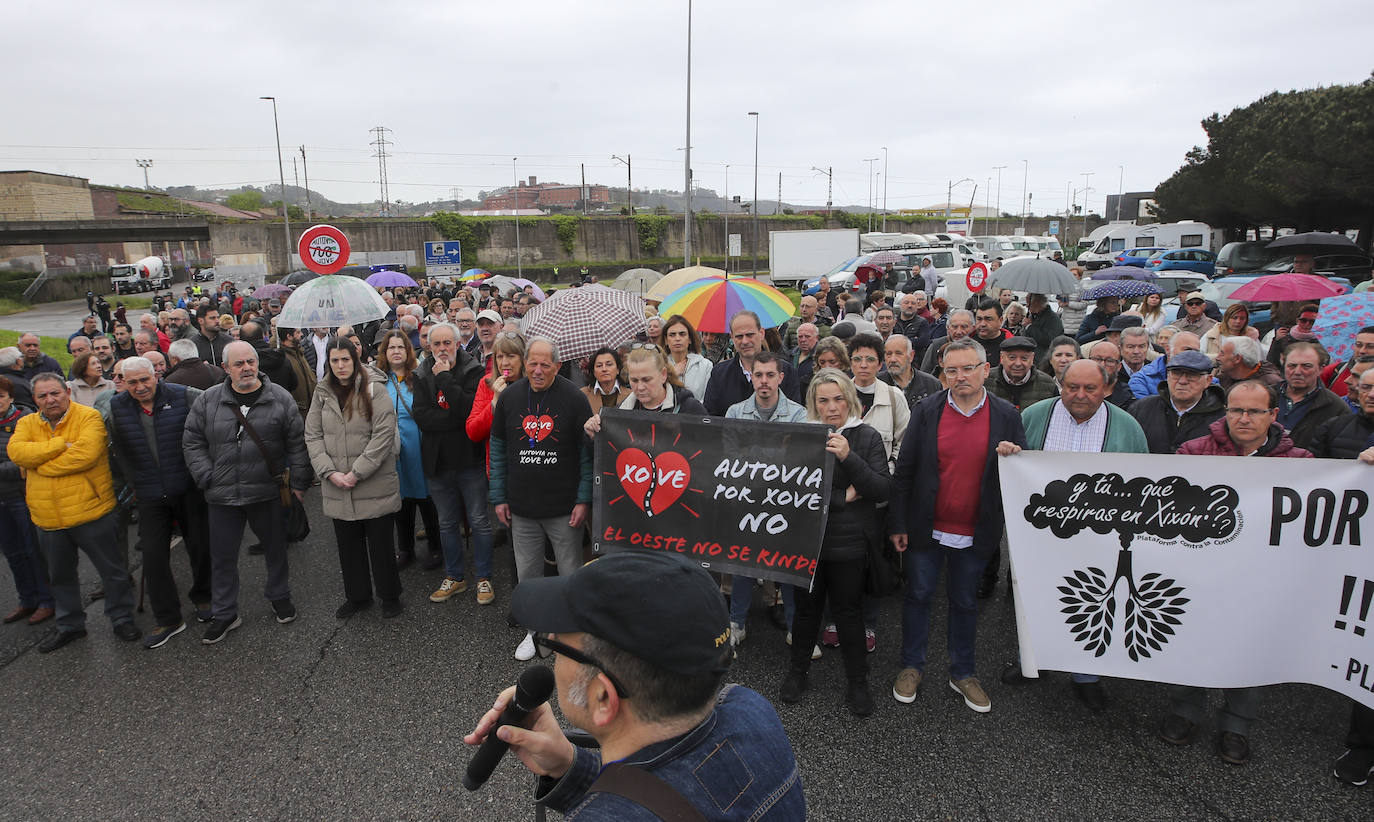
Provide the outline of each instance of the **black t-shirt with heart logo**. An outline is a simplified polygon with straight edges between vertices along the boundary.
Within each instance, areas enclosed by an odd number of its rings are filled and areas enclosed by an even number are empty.
[[[523,378],[503,391],[493,412],[492,445],[492,502],[509,504],[512,514],[529,518],[543,518],[568,515],[577,502],[591,502],[590,463],[592,444],[585,436],[583,426],[592,413],[585,395],[564,377],[556,377],[554,383],[544,392],[532,391],[527,378]],[[584,461],[587,467],[584,479]]]

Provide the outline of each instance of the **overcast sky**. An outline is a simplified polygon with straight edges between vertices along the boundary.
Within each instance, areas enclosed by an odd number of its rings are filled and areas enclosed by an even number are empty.
[[[0,127],[0,168],[27,168],[79,175],[101,184],[142,185],[135,158],[152,158],[151,184],[229,187],[278,181],[271,104],[258,96],[277,96],[286,176],[292,183],[291,153],[307,148],[311,188],[337,201],[372,201],[379,196],[370,127],[390,128],[390,198],[413,202],[476,194],[512,182],[512,156],[520,176],[576,184],[583,162],[589,182],[624,186],[626,169],[610,155],[632,156],[635,188],[683,188],[688,10],[686,0],[482,0],[151,2],[8,1],[0,15],[6,29],[6,115]],[[780,172],[786,202],[825,205],[826,177],[809,169],[833,167],[836,205],[867,203],[870,165],[881,174],[887,146],[887,206],[893,210],[944,202],[950,180],[975,179],[979,204],[998,196],[995,166],[1003,166],[999,204],[1005,211],[1020,211],[1024,173],[1035,212],[1062,211],[1089,171],[1088,207],[1098,210],[1124,177],[1125,190],[1149,190],[1178,168],[1190,146],[1206,142],[1199,121],[1274,91],[1360,81],[1370,75],[1374,17],[1355,0],[1110,3],[990,0],[969,4],[803,0],[695,0],[692,31],[692,158],[697,185],[724,193],[728,163],[730,193],[753,196],[754,110],[759,114],[759,196],[775,200]],[[954,201],[968,201],[973,183],[956,184]]]

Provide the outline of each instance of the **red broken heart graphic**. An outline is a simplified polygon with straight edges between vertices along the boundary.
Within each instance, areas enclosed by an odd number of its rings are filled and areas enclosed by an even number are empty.
[[[636,448],[626,448],[620,452],[616,462],[617,475],[623,488],[636,505],[650,516],[661,514],[680,498],[688,486],[691,475],[690,465],[682,455],[675,452],[666,452],[653,459],[643,450]]]
[[[538,417],[527,415],[522,422],[522,427],[528,438],[534,441],[542,441],[553,432],[553,418],[546,414]]]

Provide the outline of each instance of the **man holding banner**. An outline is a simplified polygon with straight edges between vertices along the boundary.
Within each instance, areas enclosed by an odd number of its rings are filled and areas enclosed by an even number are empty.
[[[891,692],[899,702],[912,703],[922,680],[928,648],[931,602],[943,569],[948,566],[946,585],[949,600],[948,637],[951,688],[961,695],[969,709],[986,714],[992,705],[975,676],[976,592],[982,571],[993,551],[999,550],[1003,521],[997,455],[1026,443],[1021,420],[1012,404],[988,394],[984,387],[989,370],[985,348],[974,340],[958,339],[944,346],[939,366],[949,389],[920,401],[912,410],[908,428],[913,434],[904,439],[894,475],[894,492],[890,506],[891,539],[897,551],[909,551],[903,612],[902,665]]]

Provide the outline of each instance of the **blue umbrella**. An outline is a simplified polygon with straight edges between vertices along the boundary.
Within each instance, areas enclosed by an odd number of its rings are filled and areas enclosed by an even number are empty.
[[[1374,324],[1374,293],[1362,292],[1323,298],[1320,303],[1319,314],[1313,329],[1333,358],[1342,359],[1352,356],[1354,339],[1360,329]]]
[[[1158,278],[1156,273],[1139,266],[1123,265],[1119,266],[1113,266],[1094,272],[1092,276],[1092,280],[1122,280],[1126,279],[1141,280],[1152,280]]]
[[[1093,300],[1109,297],[1128,298],[1145,296],[1151,294],[1163,294],[1162,290],[1154,284],[1134,279],[1119,279],[1099,284],[1082,293],[1083,300]]]

